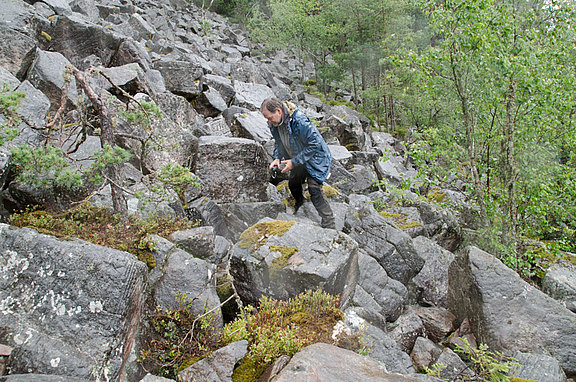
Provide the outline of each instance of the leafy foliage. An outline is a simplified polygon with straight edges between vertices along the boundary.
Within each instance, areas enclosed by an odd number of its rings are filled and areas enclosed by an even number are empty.
[[[464,338],[460,338],[462,341],[462,345],[457,345],[455,351],[463,355],[470,363],[470,367],[478,376],[482,381],[491,382],[507,382],[511,380],[508,373],[514,365],[518,365],[512,357],[508,357],[499,352],[490,351],[487,345],[481,344],[476,348],[471,346],[469,342]]]
[[[25,95],[23,92],[11,91],[8,85],[5,82],[0,89],[0,116],[4,116],[4,120],[0,120],[0,146],[1,146],[17,137],[19,133],[17,127],[21,120],[17,109]]]
[[[228,343],[244,339],[249,341],[249,352],[243,363],[235,373],[249,373],[254,380],[278,357],[282,355],[291,356],[304,347],[312,343],[321,342],[344,345],[355,350],[360,350],[363,346],[360,341],[360,336],[347,335],[335,336],[333,330],[334,326],[345,317],[342,312],[338,309],[339,299],[320,290],[313,291],[309,290],[287,301],[276,301],[263,296],[258,307],[249,306],[239,315],[237,319],[225,326],[222,335],[223,340]]]
[[[154,332],[148,346],[140,352],[138,359],[148,371],[155,375],[160,375],[167,378],[176,379],[179,372],[212,353],[220,347],[218,339],[219,334],[214,325],[214,315],[208,313],[198,316],[192,313],[192,301],[184,295],[178,295],[178,307],[173,309],[164,309],[157,307],[156,312],[151,316],[151,321]]]

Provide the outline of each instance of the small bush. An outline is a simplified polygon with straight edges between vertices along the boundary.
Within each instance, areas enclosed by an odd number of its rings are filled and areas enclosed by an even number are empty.
[[[228,343],[244,339],[249,341],[249,352],[235,372],[234,381],[247,380],[254,380],[277,358],[282,355],[291,356],[304,347],[314,343],[321,342],[339,345],[344,342],[353,350],[360,350],[362,346],[359,335],[343,334],[333,337],[335,325],[344,319],[344,313],[339,309],[339,298],[319,290],[315,291],[310,290],[286,301],[278,301],[263,297],[260,301],[259,307],[248,306],[236,320],[226,325],[223,330],[222,339]]]
[[[141,351],[138,360],[150,373],[172,379],[176,379],[179,372],[209,355],[220,347],[218,340],[218,334],[213,323],[214,317],[210,314],[195,316],[191,311],[191,301],[181,294],[178,298],[178,308],[165,310],[158,307],[151,319],[153,331],[152,338],[147,347]]]

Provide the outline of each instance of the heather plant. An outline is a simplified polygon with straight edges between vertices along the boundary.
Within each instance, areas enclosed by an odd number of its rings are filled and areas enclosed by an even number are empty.
[[[283,355],[291,356],[304,347],[313,343],[322,342],[338,345],[346,343],[346,347],[356,350],[361,350],[363,346],[360,335],[354,335],[343,332],[338,336],[333,336],[335,325],[344,319],[344,313],[338,308],[340,299],[320,290],[313,291],[309,290],[291,299],[284,301],[279,301],[264,297],[260,299],[258,307],[247,306],[234,321],[225,325],[221,338],[228,343],[244,339],[249,342],[248,353],[236,370],[233,377],[234,381],[254,380],[277,358]]]

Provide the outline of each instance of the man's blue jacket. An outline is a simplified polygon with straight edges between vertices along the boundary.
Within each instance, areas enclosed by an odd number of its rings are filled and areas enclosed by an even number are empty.
[[[326,143],[316,127],[311,122],[307,116],[299,110],[297,106],[289,103],[285,103],[286,109],[291,116],[287,125],[289,136],[290,145],[296,154],[293,158],[289,158],[289,156],[281,141],[277,127],[275,127],[269,124],[270,130],[275,142],[273,157],[275,159],[291,159],[294,165],[304,165],[311,177],[321,184],[328,178],[330,172],[332,157],[331,153]]]

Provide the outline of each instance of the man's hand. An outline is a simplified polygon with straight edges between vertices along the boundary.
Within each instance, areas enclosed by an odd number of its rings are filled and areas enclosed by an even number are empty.
[[[280,159],[277,158],[275,159],[271,162],[269,166],[269,170],[270,170],[276,166],[280,167]]]
[[[285,164],[285,166],[281,171],[281,173],[287,173],[285,172],[289,171],[294,168],[294,166],[291,160],[285,160],[280,163]]]

